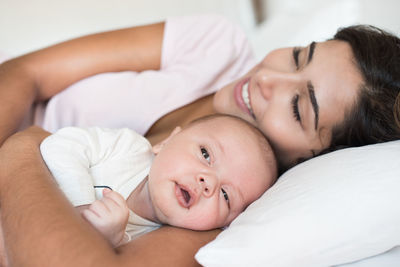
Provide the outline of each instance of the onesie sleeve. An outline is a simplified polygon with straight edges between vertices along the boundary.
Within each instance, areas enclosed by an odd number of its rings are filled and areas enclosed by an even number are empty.
[[[118,168],[118,160],[125,157],[131,157],[138,152],[133,150],[131,143],[136,143],[144,138],[128,129],[123,129],[117,130],[95,127],[89,128],[67,127],[61,129],[44,140],[40,146],[41,153],[45,162],[58,184],[60,188],[74,206],[89,204],[96,200],[96,193],[94,187],[98,181],[91,168],[103,165],[112,168]],[[109,162],[115,162],[110,166]],[[108,177],[112,180],[116,177]],[[137,136],[137,139],[133,138]]]
[[[47,166],[53,175],[60,188],[71,202],[75,206],[89,204],[95,201],[94,183],[90,173],[90,167],[96,163],[100,148],[100,142],[95,133],[82,128],[70,127],[66,127],[49,136],[41,143],[40,148],[42,156]]]

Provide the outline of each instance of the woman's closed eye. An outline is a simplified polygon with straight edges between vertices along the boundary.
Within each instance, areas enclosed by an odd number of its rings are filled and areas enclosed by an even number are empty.
[[[225,200],[227,203],[229,208],[230,208],[229,197],[226,191],[222,188],[221,187],[221,191]]]
[[[202,147],[200,148],[203,158],[204,156],[204,160],[205,158],[209,164],[211,161],[210,156],[206,148]]]
[[[298,101],[299,103],[299,96],[297,93],[292,99],[292,110],[294,118],[301,123],[301,118],[299,110]]]

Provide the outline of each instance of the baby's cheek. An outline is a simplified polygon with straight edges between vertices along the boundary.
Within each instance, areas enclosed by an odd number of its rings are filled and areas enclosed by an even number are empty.
[[[220,214],[216,212],[216,208],[210,208],[205,211],[204,210],[195,212],[194,210],[191,211],[192,213],[186,217],[184,221],[181,222],[185,224],[185,225],[180,226],[183,227],[194,230],[209,230],[222,227],[223,222],[224,224],[225,218],[221,218]]]
[[[224,227],[225,226],[229,226],[241,213],[245,211],[245,208],[244,208],[240,210],[233,210],[233,211],[231,210],[227,216],[226,219]]]

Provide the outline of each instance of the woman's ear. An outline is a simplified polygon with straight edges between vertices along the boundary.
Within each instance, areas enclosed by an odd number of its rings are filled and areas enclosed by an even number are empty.
[[[182,130],[179,126],[175,128],[166,139],[163,140],[152,147],[152,149],[153,153],[157,155],[162,149],[164,146],[164,145],[168,143],[170,139]]]

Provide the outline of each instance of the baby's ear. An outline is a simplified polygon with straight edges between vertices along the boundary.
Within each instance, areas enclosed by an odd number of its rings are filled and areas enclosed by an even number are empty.
[[[154,154],[158,154],[162,149],[164,145],[168,143],[170,139],[182,130],[179,126],[175,128],[167,138],[158,143],[152,147],[152,150]]]

